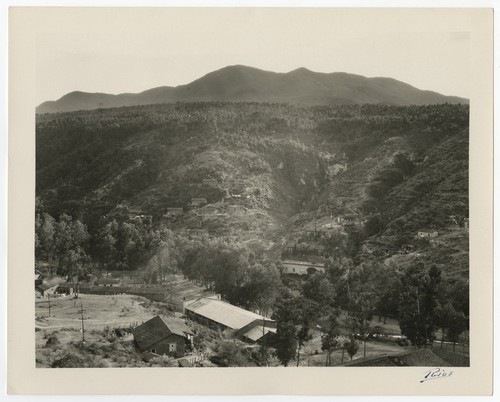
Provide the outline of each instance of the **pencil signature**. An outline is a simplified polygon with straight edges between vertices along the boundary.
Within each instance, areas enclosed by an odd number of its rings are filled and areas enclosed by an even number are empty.
[[[423,379],[420,380],[420,383],[426,382],[426,381],[438,379],[452,376],[453,375],[453,371],[447,371],[440,368],[435,368],[425,372],[424,375]]]

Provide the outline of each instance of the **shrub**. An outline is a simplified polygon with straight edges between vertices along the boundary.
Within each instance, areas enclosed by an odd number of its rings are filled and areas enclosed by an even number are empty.
[[[49,336],[48,337],[45,346],[48,347],[52,347],[56,346],[60,344],[60,342],[57,336],[58,335],[52,334]]]

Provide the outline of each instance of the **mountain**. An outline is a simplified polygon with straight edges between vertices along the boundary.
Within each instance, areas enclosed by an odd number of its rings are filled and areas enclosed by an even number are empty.
[[[300,68],[287,73],[276,73],[245,66],[238,65],[226,67],[208,74],[188,84],[175,87],[157,87],[137,94],[127,93],[115,95],[100,93],[89,93],[77,91],[67,94],[56,101],[48,101],[41,104],[36,109],[36,113],[49,113],[140,105],[179,102],[217,101],[224,102],[256,102],[306,104],[328,104],[332,105],[351,104],[417,105],[451,103],[468,103],[467,99],[450,96],[445,96],[435,92],[421,90],[395,79],[378,77],[372,78],[346,73],[320,73],[311,71],[305,68]]]

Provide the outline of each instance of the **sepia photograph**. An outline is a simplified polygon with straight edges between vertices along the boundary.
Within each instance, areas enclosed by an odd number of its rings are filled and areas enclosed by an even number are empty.
[[[472,327],[478,320],[471,307],[471,258],[470,228],[475,225],[470,202],[471,102],[473,90],[472,31],[449,29],[382,29],[366,10],[179,8],[120,10],[120,29],[99,30],[114,10],[80,9],[72,31],[41,31],[34,36],[33,97],[34,150],[31,276],[32,321],[34,366],[45,374],[63,369],[160,369],[227,372],[226,368],[284,369],[355,371],[359,367],[421,368],[416,382],[445,382],[457,368],[469,369],[474,358]],[[370,23],[362,29],[352,21],[369,17]],[[134,27],[135,18],[142,18],[141,29]],[[79,28],[94,20],[96,28]]]

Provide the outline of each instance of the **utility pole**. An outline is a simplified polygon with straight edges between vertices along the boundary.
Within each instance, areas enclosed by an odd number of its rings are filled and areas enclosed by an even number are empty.
[[[84,312],[87,311],[83,308],[83,304],[81,301],[81,307],[78,313],[81,314],[81,320],[82,330],[81,328],[82,334],[82,343],[85,344],[84,327]]]
[[[49,292],[47,295],[48,301],[48,317],[52,316],[51,315],[50,310],[51,312],[50,296]]]

